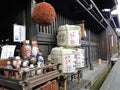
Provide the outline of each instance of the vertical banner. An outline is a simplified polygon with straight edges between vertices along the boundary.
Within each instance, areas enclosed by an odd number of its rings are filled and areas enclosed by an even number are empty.
[[[26,40],[26,33],[25,26],[21,25],[17,25],[15,23],[13,27],[14,29],[13,34],[13,38],[14,40],[12,41],[17,42],[23,42],[21,41]]]

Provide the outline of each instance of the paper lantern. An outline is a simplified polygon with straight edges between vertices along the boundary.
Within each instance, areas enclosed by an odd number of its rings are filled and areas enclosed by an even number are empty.
[[[52,24],[54,22],[55,18],[56,15],[55,10],[53,7],[53,5],[52,7],[49,3],[45,2],[41,2],[41,3],[36,4],[34,8],[33,7],[32,18],[34,19],[36,23],[40,25],[45,26]]]

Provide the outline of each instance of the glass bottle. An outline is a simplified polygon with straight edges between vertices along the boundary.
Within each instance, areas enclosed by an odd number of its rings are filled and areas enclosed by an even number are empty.
[[[44,66],[44,59],[41,52],[39,52],[37,58],[38,59],[37,63],[37,67],[38,67]],[[43,69],[39,69],[41,70],[37,70],[37,74],[42,74],[43,73]]]

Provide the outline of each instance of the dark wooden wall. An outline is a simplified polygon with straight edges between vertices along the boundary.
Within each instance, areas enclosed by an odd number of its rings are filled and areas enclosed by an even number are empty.
[[[71,24],[69,25],[73,24],[73,21],[69,20],[68,19],[64,17],[59,14],[58,13],[55,20],[51,25],[47,26],[43,26],[37,25],[37,32],[38,30],[37,37],[37,42],[38,40],[40,50],[46,55],[48,55],[51,51],[52,48],[56,46],[57,46],[56,36],[58,27],[61,25],[67,24]]]
[[[99,36],[99,58],[103,59],[104,60],[108,59],[107,58],[107,41],[106,40],[107,36],[106,35],[107,31],[104,31],[100,33]]]
[[[118,36],[117,38],[115,31],[114,33],[114,29],[113,31],[111,27],[111,40],[113,37],[113,41],[111,41],[111,45],[113,42],[113,46],[111,48],[111,55],[115,55],[118,51]]]

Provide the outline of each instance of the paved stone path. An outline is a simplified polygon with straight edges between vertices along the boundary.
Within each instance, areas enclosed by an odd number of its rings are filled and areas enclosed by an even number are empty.
[[[99,89],[102,90],[120,90],[120,60],[118,60],[113,67],[105,80],[101,88]]]
[[[87,86],[90,82],[94,81],[96,77],[100,74],[107,65],[107,62],[103,62],[101,65],[95,64],[94,66],[94,70],[84,69],[83,72],[83,78],[82,76],[81,80],[79,84],[77,78],[72,80],[71,82],[69,78],[68,80],[67,85],[67,90],[88,90],[84,87],[88,87]]]

